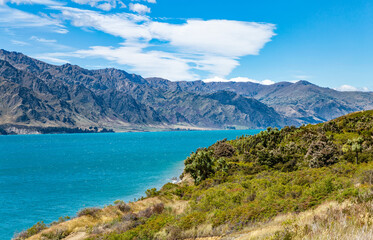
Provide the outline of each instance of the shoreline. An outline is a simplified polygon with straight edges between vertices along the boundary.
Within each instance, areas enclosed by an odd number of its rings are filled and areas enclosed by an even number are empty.
[[[178,177],[184,170],[183,161],[190,153],[199,147],[207,147],[219,140],[226,138],[234,139],[238,136],[257,133],[259,131],[222,130],[212,131],[156,132],[148,133],[90,135],[86,134],[77,135],[67,134],[59,136],[30,135],[30,137],[23,135],[2,139],[4,153],[3,164],[9,169],[18,168],[16,162],[31,166],[26,174],[21,172],[15,176],[26,181],[22,188],[33,189],[28,183],[32,180],[37,178],[42,179],[34,181],[35,189],[50,189],[48,182],[58,181],[61,185],[65,184],[65,180],[57,180],[62,178],[71,179],[67,182],[75,191],[66,195],[75,199],[76,193],[82,193],[78,204],[73,204],[73,208],[67,207],[60,208],[51,218],[49,214],[37,214],[29,219],[23,227],[14,222],[4,224],[5,229],[16,230],[23,230],[41,220],[51,222],[66,214],[73,217],[78,210],[91,206],[104,206],[112,203],[119,198],[127,201],[144,197],[146,189],[156,187],[158,191],[165,183],[172,182],[172,177]],[[105,179],[100,176],[98,184],[103,187],[93,187],[93,191],[100,192],[100,194],[92,193],[87,187],[93,184],[77,183],[79,188],[75,188],[77,182],[74,177],[76,172],[87,172],[83,170],[77,170],[68,171],[68,166],[77,161],[81,162],[77,165],[84,169],[91,165],[89,173],[86,177],[95,179],[100,171],[106,172]],[[134,167],[117,170],[122,161],[128,161],[133,158],[133,162],[138,162],[140,157],[147,159],[146,167],[139,176],[140,180],[136,180],[137,173],[126,174],[127,171],[133,172]],[[53,205],[64,204],[50,192],[46,196],[45,191],[38,191],[39,196],[37,201],[48,202],[43,208],[53,212]],[[95,169],[90,163],[93,156],[101,162],[105,161],[110,162],[112,167]],[[33,212],[29,205],[34,205],[37,210],[39,205],[34,201],[14,212],[15,216],[25,219],[22,215],[22,208],[26,208]],[[117,173],[133,180],[123,182]],[[10,198],[5,193],[4,197],[14,200],[15,207],[18,197]],[[11,186],[2,190],[8,192],[13,191]],[[136,183],[140,182],[129,189],[128,184]],[[65,154],[60,153],[60,148],[64,149]],[[51,173],[56,171],[62,173],[57,175]],[[146,152],[142,152],[145,147],[150,149]],[[49,171],[44,171],[46,164]],[[13,192],[20,192],[22,187]],[[118,163],[118,156],[128,156],[120,158]],[[114,170],[113,175],[108,171]],[[157,152],[156,156],[150,152]],[[36,151],[35,146],[41,149]],[[20,161],[14,161],[14,159],[20,159]],[[97,199],[94,195],[100,195]],[[175,148],[175,144],[180,147]],[[23,146],[20,150],[19,146]]]
[[[0,132],[0,137],[5,136],[20,136],[31,135],[29,136],[38,135],[63,135],[82,134],[104,134],[111,133],[109,134],[122,133],[147,133],[168,132],[184,132],[205,131],[234,131],[255,130],[266,130],[263,128],[240,128],[236,129],[216,128],[218,129],[211,128],[189,129],[160,129],[162,128],[155,130],[138,130],[118,131],[96,132],[66,132],[44,133],[34,133],[36,132],[30,133],[8,134],[1,134]]]

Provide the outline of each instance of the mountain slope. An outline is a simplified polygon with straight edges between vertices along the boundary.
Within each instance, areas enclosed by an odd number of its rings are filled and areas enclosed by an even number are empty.
[[[227,102],[222,102],[207,93],[184,91],[179,88],[154,88],[152,84],[142,77],[116,69],[88,70],[68,63],[60,66],[51,65],[15,52],[0,50],[0,79],[3,86],[1,94],[0,113],[0,124],[34,127],[60,127],[81,128],[85,129],[95,127],[104,128],[113,128],[121,131],[155,129],[192,128],[208,128],[223,129],[227,127],[250,128],[264,128],[268,126],[283,126],[286,120],[271,108],[254,99],[242,98],[228,92],[220,93],[233,101]],[[28,92],[28,98],[16,101],[10,101],[14,96],[8,93],[12,93],[18,96],[17,89]]]
[[[373,93],[369,92],[341,92],[328,88],[323,88],[310,83],[306,81],[299,81],[295,83],[285,82],[276,83],[272,85],[265,85],[249,82],[214,82],[206,83],[202,81],[182,82],[171,82],[167,80],[158,78],[147,78],[154,88],[169,89],[174,89],[178,88],[188,92],[203,93],[213,93],[219,91],[231,91],[249,98],[254,98],[267,105],[274,108],[276,111],[288,119],[292,119],[299,124],[315,123],[330,120],[348,113],[356,111],[373,109]]]

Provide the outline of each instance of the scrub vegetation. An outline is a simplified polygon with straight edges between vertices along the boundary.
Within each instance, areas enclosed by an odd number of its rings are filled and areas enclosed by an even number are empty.
[[[231,141],[222,140],[207,148],[202,148],[191,154],[185,161],[185,169],[180,183],[176,184],[168,183],[159,190],[149,189],[141,200],[127,204],[118,200],[115,205],[91,212],[92,209],[80,212],[79,217],[53,226],[38,233],[29,229],[27,235],[21,234],[16,238],[23,239],[32,233],[36,234],[30,239],[49,239],[46,235],[64,229],[70,234],[82,237],[77,239],[104,239],[108,240],[131,239],[191,239],[204,237],[250,239],[368,239],[372,236],[373,214],[373,111],[365,111],[344,116],[322,124],[297,127],[286,127],[281,130],[270,128],[254,136],[243,136]]]

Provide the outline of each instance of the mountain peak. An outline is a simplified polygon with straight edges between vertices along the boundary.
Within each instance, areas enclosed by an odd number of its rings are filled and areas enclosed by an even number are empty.
[[[315,85],[310,82],[305,80],[300,80],[298,81],[294,84],[301,85],[306,85],[304,86],[309,85]]]

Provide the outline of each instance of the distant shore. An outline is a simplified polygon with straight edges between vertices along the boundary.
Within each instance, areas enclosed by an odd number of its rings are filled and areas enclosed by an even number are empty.
[[[144,126],[122,127],[115,127],[111,128],[101,127],[91,127],[87,128],[73,127],[59,127],[49,126],[47,127],[37,126],[17,125],[11,124],[4,124],[0,126],[0,135],[22,135],[45,134],[62,134],[85,133],[110,133],[133,132],[156,132],[179,131],[203,131],[226,130],[243,130],[250,129],[242,126],[226,126],[223,128],[214,128],[191,126],[177,125],[163,126],[153,125]]]

